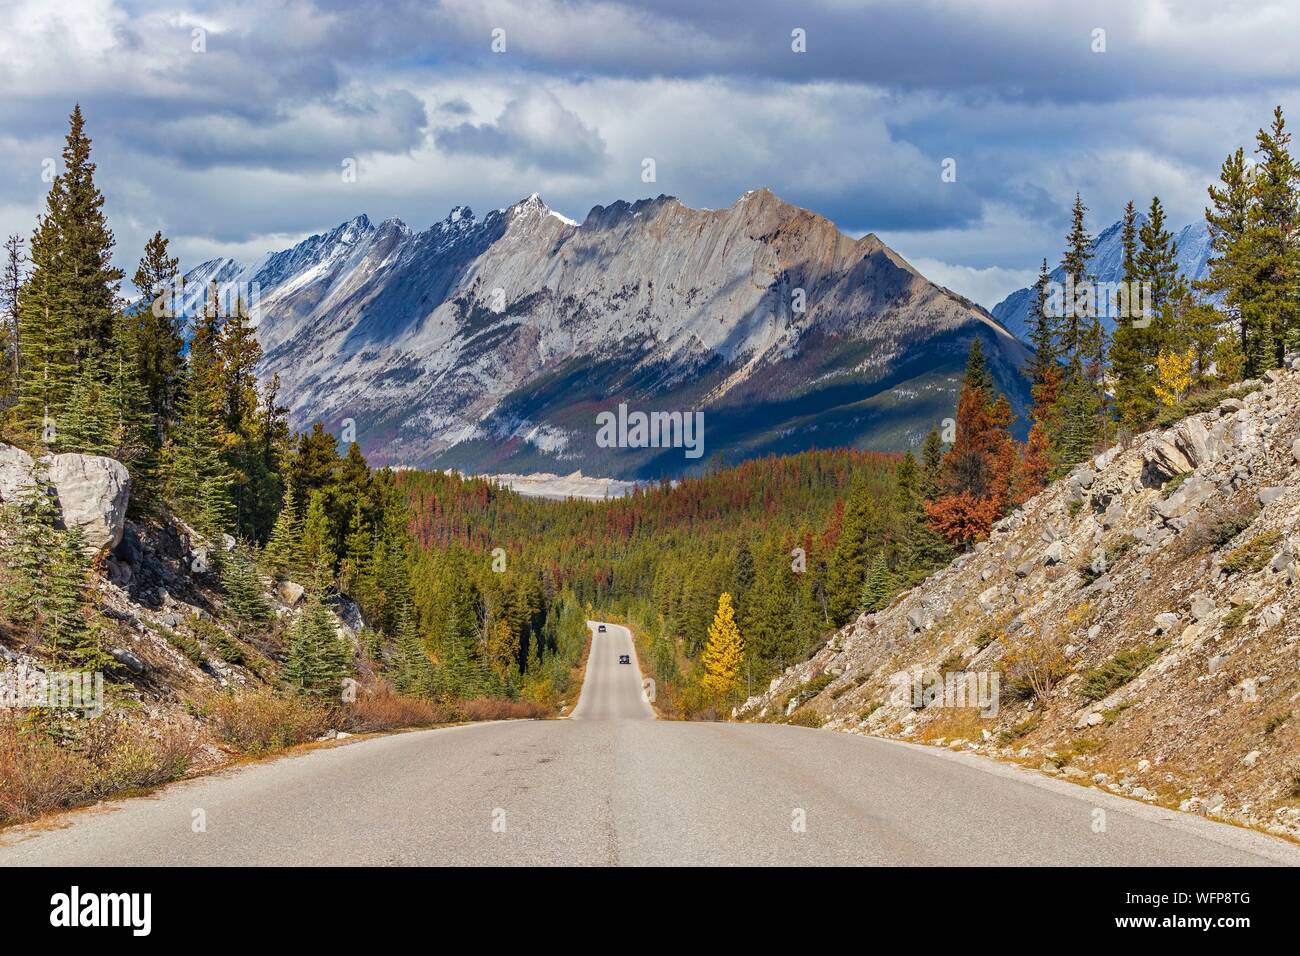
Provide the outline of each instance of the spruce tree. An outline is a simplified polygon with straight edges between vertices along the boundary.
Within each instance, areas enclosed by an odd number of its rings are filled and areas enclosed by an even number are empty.
[[[431,697],[435,694],[436,674],[425,641],[421,636],[409,600],[402,600],[396,610],[397,626],[394,634],[396,651],[391,667],[395,686],[400,693],[414,696]]]
[[[898,584],[883,555],[878,552],[872,559],[859,598],[860,611],[871,612],[879,610],[887,605],[898,588]]]
[[[1088,312],[1096,312],[1085,307],[1090,298],[1084,295],[1084,288],[1090,280],[1088,263],[1092,255],[1092,240],[1086,229],[1085,222],[1087,207],[1082,204],[1081,195],[1077,193],[1071,212],[1071,227],[1066,240],[1066,245],[1061,264],[1068,287],[1073,285],[1073,296],[1063,299],[1063,314],[1060,319],[1059,341],[1063,358],[1067,361],[1077,356],[1082,357],[1086,344]]]
[[[61,519],[61,512],[52,494],[46,464],[38,458],[28,479],[20,488],[14,501],[5,503],[0,511],[4,520],[3,537],[6,543],[2,582],[0,610],[9,622],[27,626],[35,623],[43,605],[45,589],[45,575],[55,560],[59,543],[54,524]]]
[[[144,392],[152,428],[150,433],[153,447],[159,450],[177,422],[179,400],[184,378],[184,320],[180,310],[181,281],[179,277],[179,260],[169,255],[168,240],[157,231],[147,243],[133,278],[140,300],[135,309],[129,313],[129,337],[137,365],[137,374]]]
[[[287,653],[280,677],[286,686],[299,693],[325,698],[332,697],[340,692],[342,679],[350,670],[352,650],[346,639],[338,632],[333,614],[325,604],[321,590],[313,587],[302,613],[290,630]]]
[[[1249,330],[1244,349],[1250,372],[1257,373],[1280,365],[1287,348],[1300,347],[1300,169],[1290,151],[1291,134],[1286,128],[1282,108],[1277,106],[1271,124],[1257,133],[1257,162],[1254,168],[1253,199],[1249,211],[1246,249],[1254,282],[1248,308],[1242,313]]]
[[[857,613],[861,588],[865,577],[870,553],[880,543],[883,524],[878,505],[873,498],[865,480],[860,478],[853,485],[846,500],[840,534],[829,562],[827,571],[826,590],[828,610],[832,623],[837,627],[848,623]]]
[[[323,492],[317,491],[310,496],[303,528],[302,541],[303,560],[308,571],[315,576],[319,587],[324,587],[333,582],[336,557],[333,550],[330,523],[325,508],[325,500]]]
[[[1067,374],[1062,395],[1062,408],[1060,444],[1055,450],[1055,465],[1053,477],[1059,477],[1069,471],[1073,466],[1095,454],[1099,443],[1098,421],[1100,417],[1096,391],[1076,359],[1072,362]]]
[[[266,596],[267,584],[259,572],[254,554],[245,542],[239,540],[221,569],[221,580],[225,598],[225,605],[231,616],[236,636],[245,641],[255,636],[269,623],[273,616],[271,608]]]
[[[1027,371],[1033,386],[1040,386],[1059,366],[1056,344],[1056,319],[1053,315],[1049,290],[1051,280],[1046,258],[1041,263],[1040,273],[1033,286],[1032,301],[1029,318],[1029,340],[1035,351]]]
[[[931,430],[926,436],[922,448],[919,482],[921,497],[928,502],[937,498],[941,490],[942,463],[944,452],[944,444],[938,430]]]
[[[340,572],[340,585],[342,590],[356,598],[363,605],[368,595],[361,593],[364,588],[363,583],[367,578],[373,549],[373,533],[366,518],[369,502],[367,498],[357,497],[348,523]]]
[[[79,105],[70,116],[70,127],[63,153],[63,169],[53,180],[31,244],[31,272],[19,296],[18,313],[21,381],[15,419],[20,431],[50,447],[58,447],[61,421],[82,362],[106,349],[111,338],[118,284],[123,274],[112,266],[113,237],[102,210],[104,200],[94,182],[95,165],[90,159],[90,138],[86,135]]]
[[[1112,371],[1115,381],[1115,402],[1120,426],[1131,434],[1141,430],[1154,412],[1154,395],[1152,391],[1153,369],[1156,352],[1156,320],[1153,314],[1138,314],[1136,310],[1146,297],[1132,294],[1139,289],[1142,277],[1139,269],[1138,232],[1134,203],[1130,200],[1126,206],[1122,237],[1124,254],[1123,263],[1123,281],[1127,290],[1128,314],[1117,317],[1111,354]],[[1159,200],[1152,200],[1154,209]],[[1144,235],[1156,235],[1144,230]]]
[[[73,662],[92,669],[104,666],[107,662],[96,641],[86,641],[85,595],[89,582],[90,563],[85,553],[85,537],[80,528],[74,525],[66,531],[56,532],[53,559],[42,572],[41,613],[42,647],[57,664]]]
[[[1239,148],[1225,159],[1220,171],[1220,185],[1211,185],[1208,190],[1213,208],[1205,209],[1212,252],[1206,264],[1206,276],[1196,284],[1200,291],[1218,297],[1225,312],[1228,326],[1235,325],[1238,331],[1238,350],[1244,359],[1250,342],[1250,331],[1244,317],[1254,293],[1252,285],[1247,236],[1250,224],[1253,195],[1253,174],[1248,171],[1243,148]]]
[[[233,504],[230,493],[234,479],[224,455],[228,442],[222,418],[221,370],[218,349],[218,316],[215,287],[199,319],[190,346],[183,396],[180,405],[180,421],[174,443],[169,450],[168,468],[173,499],[180,513],[211,541],[219,540],[220,534],[233,527]]]
[[[950,546],[931,528],[924,509],[925,500],[921,487],[921,472],[910,450],[904,456],[897,469],[894,519],[897,526],[899,586],[910,584],[923,579],[931,571],[947,563],[952,557]]]
[[[263,552],[263,562],[269,573],[278,579],[295,579],[307,582],[307,562],[303,546],[303,519],[296,506],[293,481],[291,472],[285,488],[282,507]]]

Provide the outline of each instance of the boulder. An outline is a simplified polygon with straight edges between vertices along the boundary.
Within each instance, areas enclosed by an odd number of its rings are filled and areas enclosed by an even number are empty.
[[[1168,480],[1193,470],[1193,465],[1172,440],[1162,438],[1154,441],[1145,449],[1143,458],[1145,468],[1160,479]]]
[[[1285,612],[1281,604],[1276,602],[1268,605],[1260,612],[1258,619],[1261,629],[1266,630],[1270,629],[1281,623],[1285,617]]]
[[[1159,516],[1168,521],[1185,516],[1216,493],[1216,487],[1213,483],[1197,477],[1192,477],[1187,480],[1166,499],[1155,501],[1151,507]]]
[[[1216,606],[1213,599],[1203,594],[1197,594],[1192,597],[1190,610],[1193,620],[1200,621],[1212,614],[1215,610]]]
[[[305,590],[300,584],[286,580],[278,582],[275,586],[276,593],[283,603],[291,608],[297,607],[305,595]]]
[[[1172,612],[1163,612],[1155,616],[1154,622],[1156,627],[1163,633],[1169,632],[1179,625],[1180,621],[1179,616]]]
[[[103,456],[67,453],[43,457],[50,486],[54,489],[65,528],[79,527],[84,535],[87,555],[96,556],[115,547],[122,539],[131,482],[127,469],[119,461]],[[19,448],[0,444],[0,501],[13,501],[30,478],[33,465],[31,457]]]
[[[144,672],[145,668],[144,662],[135,654],[131,651],[123,648],[115,648],[110,652],[112,657],[134,674],[140,674]]]

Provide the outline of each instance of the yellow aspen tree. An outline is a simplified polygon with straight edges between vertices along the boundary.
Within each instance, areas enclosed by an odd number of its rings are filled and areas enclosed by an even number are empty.
[[[712,698],[721,702],[734,694],[739,685],[744,646],[743,638],[734,620],[734,612],[731,593],[725,592],[720,595],[714,620],[708,629],[708,640],[701,659],[705,672],[700,685]]]
[[[1156,359],[1157,379],[1153,386],[1157,398],[1167,407],[1175,405],[1185,396],[1192,383],[1192,371],[1195,355],[1194,350],[1190,349],[1185,352],[1161,352]]]

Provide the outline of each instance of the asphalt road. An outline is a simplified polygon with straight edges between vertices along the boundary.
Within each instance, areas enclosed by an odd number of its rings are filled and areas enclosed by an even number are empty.
[[[1126,800],[973,756],[793,726],[658,721],[644,699],[630,634],[614,624],[595,636],[580,704],[569,720],[502,722],[392,735],[283,757],[172,785],[150,796],[115,801],[34,827],[0,831],[0,865],[519,864],[890,864],[1213,865],[1300,863],[1300,847],[1266,836]],[[631,654],[632,665],[618,664],[619,654]]]

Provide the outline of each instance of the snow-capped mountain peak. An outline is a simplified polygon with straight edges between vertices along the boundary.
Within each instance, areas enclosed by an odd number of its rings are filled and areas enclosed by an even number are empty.
[[[710,423],[711,449],[735,457],[838,443],[883,448],[907,447],[936,424],[935,395],[950,405],[973,337],[983,339],[996,375],[1018,406],[1027,398],[1020,368],[1028,353],[975,305],[929,282],[873,235],[854,241],[827,220],[757,188],[720,211],[691,209],[669,195],[594,206],[580,224],[553,210],[535,193],[480,220],[460,205],[428,229],[416,234],[394,219],[376,226],[363,215],[245,267],[224,259],[202,264],[189,279],[257,283],[264,376],[280,374],[296,428],[351,419],[364,450],[374,461],[492,471],[585,471],[624,477],[674,475],[700,463],[654,448],[603,449],[595,440],[594,412],[621,402],[673,411],[704,410]]]

